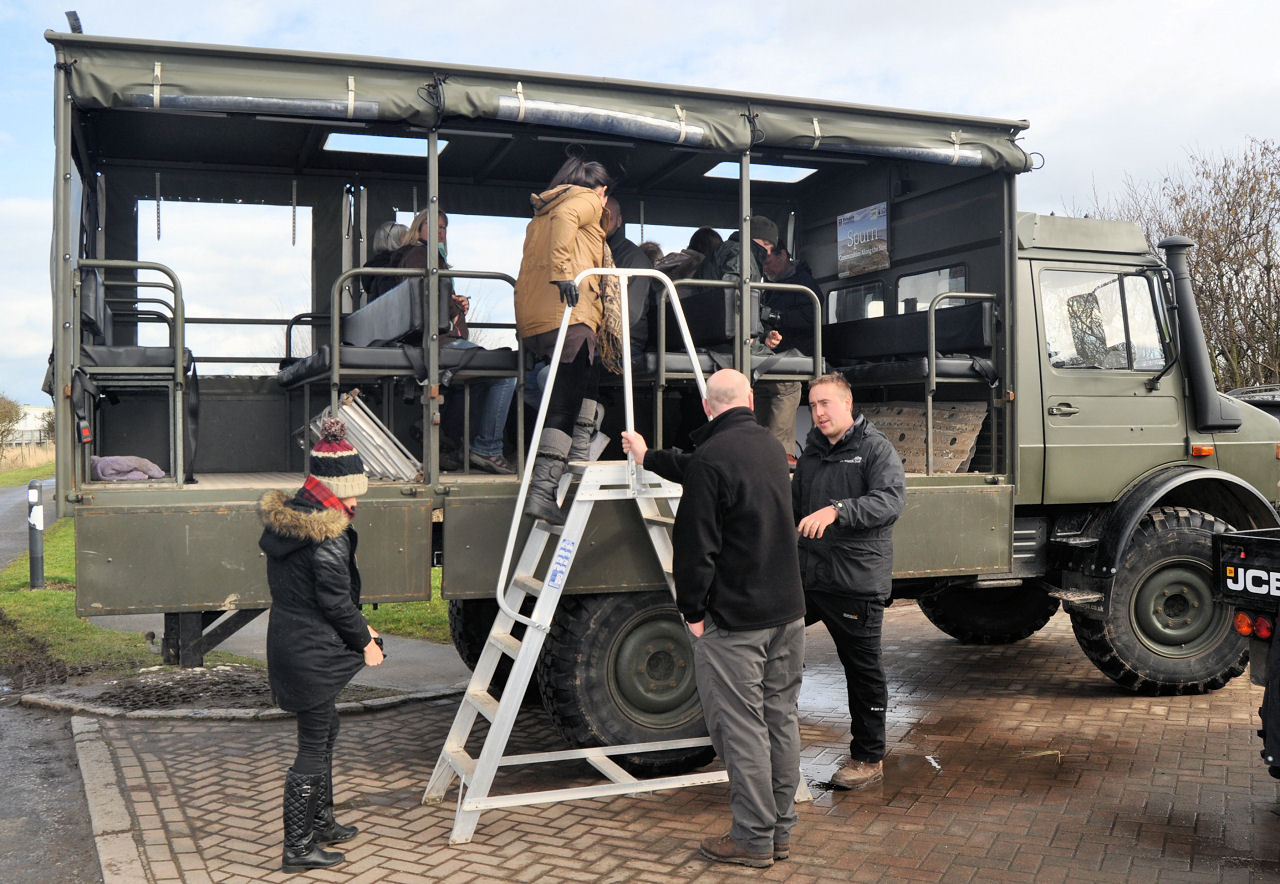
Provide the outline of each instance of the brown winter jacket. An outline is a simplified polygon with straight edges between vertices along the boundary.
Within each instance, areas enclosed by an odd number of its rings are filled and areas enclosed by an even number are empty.
[[[562,185],[531,197],[535,215],[527,227],[521,266],[515,289],[515,313],[519,336],[526,338],[559,328],[564,308],[554,281],[571,280],[584,269],[603,266],[604,232],[601,226],[602,206],[596,193],[587,188],[574,185]],[[602,323],[603,311],[599,295],[599,277],[589,277],[581,286],[578,306],[572,311],[571,324],[585,324],[594,332]]]

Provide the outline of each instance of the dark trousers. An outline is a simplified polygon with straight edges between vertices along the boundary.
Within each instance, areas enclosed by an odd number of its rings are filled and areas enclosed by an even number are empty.
[[[296,713],[298,750],[293,764],[294,771],[301,774],[327,773],[340,725],[340,719],[335,702],[331,702]]]
[[[885,737],[888,690],[882,662],[881,641],[885,603],[872,599],[860,599],[845,595],[816,591],[806,591],[806,625],[821,621],[832,637],[846,676],[851,733],[850,754],[854,761],[879,762],[886,753]]]

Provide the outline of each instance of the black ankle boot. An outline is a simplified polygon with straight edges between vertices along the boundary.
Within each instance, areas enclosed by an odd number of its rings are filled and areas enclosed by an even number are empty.
[[[291,872],[330,867],[342,862],[346,858],[342,853],[325,851],[317,844],[314,829],[314,820],[324,774],[300,774],[291,769],[286,774],[283,803],[284,844],[281,869]]]
[[[331,761],[328,770],[323,774],[313,822],[313,831],[317,844],[322,845],[336,844],[348,841],[356,837],[358,833],[358,827],[339,824],[334,817]]]

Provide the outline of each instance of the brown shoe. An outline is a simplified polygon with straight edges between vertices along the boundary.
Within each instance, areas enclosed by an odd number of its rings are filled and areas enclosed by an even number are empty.
[[[769,868],[775,860],[770,851],[756,852],[748,851],[739,846],[728,833],[719,837],[708,837],[701,842],[700,852],[706,857],[719,862],[738,864],[755,868]]]
[[[879,761],[872,763],[851,760],[836,772],[831,781],[837,788],[848,790],[860,790],[883,780],[883,763]]]
[[[774,860],[785,860],[789,858],[790,838],[784,841],[775,839],[773,846],[773,856]]]

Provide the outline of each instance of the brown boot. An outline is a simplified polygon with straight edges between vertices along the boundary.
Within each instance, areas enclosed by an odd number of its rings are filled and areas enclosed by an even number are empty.
[[[840,789],[851,790],[860,790],[883,780],[883,766],[882,761],[872,762],[864,762],[851,760],[836,772],[831,781],[833,785]]]
[[[771,851],[755,852],[744,849],[727,833],[719,837],[708,837],[702,841],[700,849],[702,855],[718,862],[738,864],[755,868],[767,868],[773,865],[774,859]]]

